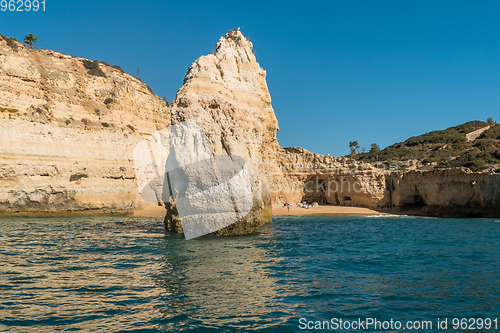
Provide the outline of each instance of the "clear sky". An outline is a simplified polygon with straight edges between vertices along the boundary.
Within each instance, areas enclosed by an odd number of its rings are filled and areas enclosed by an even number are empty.
[[[140,67],[140,78],[160,96],[173,100],[188,67],[200,56],[211,52],[219,38],[229,30],[240,27],[244,35],[251,38],[258,61],[267,72],[267,80],[280,128],[278,139],[282,146],[301,146],[314,152],[337,156],[349,154],[348,142],[357,140],[362,147],[375,142],[383,147],[432,130],[442,129],[472,120],[500,119],[500,1],[346,1],[138,1],[75,1],[45,0],[45,12],[0,12],[0,34],[22,40],[29,32],[39,39],[37,46],[118,65],[135,76]]]

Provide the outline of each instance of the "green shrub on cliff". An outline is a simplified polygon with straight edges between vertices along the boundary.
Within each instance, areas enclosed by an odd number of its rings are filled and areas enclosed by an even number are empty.
[[[82,62],[85,68],[90,69],[98,68],[98,61],[83,60]]]
[[[18,47],[15,41],[17,41],[16,38],[12,37],[8,37],[1,35],[0,34],[0,38],[3,38],[6,42],[9,47],[10,47],[15,51],[17,51]]]
[[[411,137],[403,142],[396,143],[378,152],[374,150],[367,153],[358,154],[353,158],[368,162],[377,160],[382,161],[402,162],[414,160],[425,165],[431,165],[435,167],[445,168],[454,167],[467,167],[474,171],[482,171],[490,165],[500,164],[500,126],[494,124],[491,128],[484,132],[480,137],[473,141],[467,141],[466,134],[488,126],[488,123],[480,121],[472,121],[467,123],[443,130],[435,131],[418,136]]]
[[[500,140],[500,126],[496,125],[492,126],[492,127],[481,134],[478,139],[493,139]]]
[[[83,60],[82,62],[85,68],[88,69],[88,72],[86,72],[90,75],[102,77],[106,77],[106,74],[100,69],[98,60],[91,61],[87,60]]]
[[[466,141],[466,134],[476,130],[487,126],[487,123],[480,121],[472,121],[467,123],[453,127],[443,130],[434,131],[421,135],[409,138],[403,143],[408,147],[426,144],[437,144],[456,143]]]
[[[31,33],[27,35],[26,35],[24,39],[24,44],[28,47],[33,48],[33,44],[36,43],[37,43],[37,38],[32,35],[34,34]]]
[[[371,146],[371,148],[369,152],[372,153],[376,153],[380,152],[380,148],[378,144],[376,143],[372,143]]]
[[[111,67],[118,70],[122,73],[126,73],[125,72],[120,66],[116,65],[112,65]]]

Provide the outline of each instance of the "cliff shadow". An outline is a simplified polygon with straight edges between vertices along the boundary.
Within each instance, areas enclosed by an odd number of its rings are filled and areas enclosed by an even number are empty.
[[[425,207],[428,207],[423,197],[419,193],[415,193],[415,194],[407,196],[404,201],[396,210],[401,214],[416,216],[426,216],[428,215],[425,210]]]
[[[327,182],[326,178],[319,176],[315,175],[313,176],[309,176],[304,183],[304,194],[302,198],[301,197],[301,202],[306,201],[309,205],[316,201],[320,205],[324,205],[329,204],[327,197],[326,190],[326,182]]]

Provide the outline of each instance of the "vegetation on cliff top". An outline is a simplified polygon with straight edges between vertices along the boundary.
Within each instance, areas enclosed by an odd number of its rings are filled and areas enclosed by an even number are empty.
[[[17,51],[18,47],[16,43],[15,42],[17,41],[16,38],[12,37],[7,37],[0,34],[0,38],[2,38],[6,41],[7,45],[13,49],[15,51]]]
[[[32,35],[34,34],[30,33],[27,35],[25,35],[24,42],[24,44],[28,47],[33,48],[33,44],[36,43],[37,43],[37,38]]]
[[[92,61],[86,60],[84,60],[82,61],[85,68],[88,69],[88,74],[91,75],[103,77],[106,77],[106,74],[100,69],[98,60]]]
[[[412,137],[402,142],[396,143],[380,151],[373,149],[366,153],[357,154],[352,157],[358,160],[367,162],[378,161],[400,163],[404,168],[408,166],[441,168],[460,167],[466,167],[474,171],[481,171],[493,166],[500,164],[500,126],[490,120],[487,122],[473,121],[443,130],[434,131],[421,135]],[[493,126],[482,133],[479,137],[472,141],[467,141],[466,134],[490,125]]]

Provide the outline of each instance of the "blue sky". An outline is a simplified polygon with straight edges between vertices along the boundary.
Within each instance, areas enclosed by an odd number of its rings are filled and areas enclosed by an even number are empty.
[[[500,1],[271,1],[73,1],[46,0],[46,12],[0,12],[0,34],[21,39],[30,32],[38,38],[38,46],[118,65],[135,75],[140,67],[140,78],[160,96],[172,101],[188,67],[200,56],[211,52],[219,38],[229,30],[240,27],[244,35],[251,38],[258,61],[267,72],[268,85],[279,124],[278,140],[282,146],[301,146],[314,152],[339,156],[349,153],[348,142],[357,140],[362,147],[375,142],[383,147],[432,130],[442,129],[472,120],[500,119]]]

